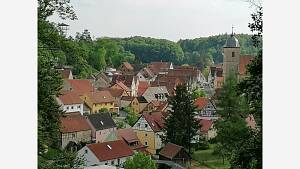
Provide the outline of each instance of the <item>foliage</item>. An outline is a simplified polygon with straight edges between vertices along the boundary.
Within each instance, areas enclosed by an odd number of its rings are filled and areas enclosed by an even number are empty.
[[[117,125],[117,129],[120,129],[125,128],[125,123],[122,121],[117,121],[116,124]]]
[[[193,64],[201,63],[205,66],[203,67],[209,66],[214,63],[222,63],[223,61],[223,47],[228,37],[227,33],[222,35],[218,35],[214,36],[191,39],[179,40],[178,43],[181,47],[184,52],[184,57],[183,61],[184,63]],[[253,47],[253,43],[251,39],[251,36],[246,34],[238,34],[236,35],[239,40],[239,41],[241,48],[241,54],[255,54],[257,51],[257,49]]]
[[[106,108],[102,108],[98,111],[101,112],[108,112],[108,109]]]
[[[125,169],[156,169],[156,166],[154,161],[150,159],[152,158],[151,157],[144,154],[140,152],[136,153],[133,157],[126,160],[124,166]]]
[[[63,19],[68,19],[66,18],[73,20],[77,19],[77,17],[73,9],[73,7],[74,6],[70,5],[70,0],[38,0],[38,17],[41,19],[46,20],[47,18],[55,13],[57,13],[59,17]]]
[[[250,108],[250,113],[254,115],[256,123],[257,129],[255,130],[250,130],[251,137],[245,140],[245,142],[239,146],[239,148],[234,150],[233,155],[231,162],[231,168],[262,168],[262,106],[262,37],[263,31],[262,24],[263,20],[262,19],[263,12],[261,6],[257,6],[257,11],[252,15],[253,23],[248,24],[251,31],[255,33],[252,38],[255,47],[259,50],[254,60],[248,65],[247,70],[250,76],[245,78],[239,85],[240,93],[246,96],[246,100]]]
[[[135,110],[131,107],[127,107],[123,110],[128,113],[127,117],[126,118],[126,122],[131,126],[133,126],[138,119],[138,117],[134,111]]]
[[[248,115],[247,105],[245,103],[245,99],[236,92],[237,86],[237,81],[236,77],[231,73],[226,80],[221,91],[221,93],[218,99],[217,107],[220,109],[217,112],[221,117],[216,123],[217,134],[216,139],[220,145],[225,155],[231,156],[232,152],[241,142],[249,137],[248,127],[246,126],[246,122],[245,120]]]
[[[194,100],[200,97],[205,97],[206,95],[205,91],[201,89],[197,88],[198,89],[193,89],[192,94],[192,99],[194,99]]]
[[[223,162],[223,158],[217,154],[214,153],[215,149],[215,145],[210,144],[209,147],[209,149],[204,150],[200,150],[194,151],[192,155],[192,159],[193,159],[200,163],[201,166],[205,166],[208,168],[213,169],[228,169],[229,167],[229,163],[225,158]],[[206,167],[202,167],[204,168]]]
[[[162,39],[149,38],[137,36],[133,37],[120,39],[114,39],[119,42],[118,43],[122,45],[126,51],[129,51],[134,54],[139,61],[144,63],[148,63],[154,61],[166,61],[176,63],[181,63],[182,60],[184,55],[182,50],[180,46],[176,43],[168,40]]]
[[[171,142],[182,146],[189,150],[190,153],[191,151],[191,143],[192,139],[196,134],[196,133],[199,128],[198,123],[195,119],[196,114],[195,113],[195,107],[193,102],[192,95],[187,91],[187,87],[184,85],[178,85],[175,90],[176,94],[170,98],[169,104],[172,105],[172,109],[170,112],[170,117],[166,119],[165,128],[167,134],[166,135],[165,141],[167,142]]]

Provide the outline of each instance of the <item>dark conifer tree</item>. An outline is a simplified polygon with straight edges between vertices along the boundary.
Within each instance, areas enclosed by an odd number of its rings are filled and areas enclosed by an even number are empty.
[[[170,112],[170,116],[166,119],[166,131],[167,133],[166,138],[166,142],[171,142],[182,146],[189,150],[190,153],[191,147],[191,142],[196,133],[199,128],[198,122],[195,119],[195,108],[191,93],[187,91],[187,89],[186,85],[180,85],[178,86],[177,86],[175,91],[175,95],[170,98],[169,104],[171,105],[172,109]]]

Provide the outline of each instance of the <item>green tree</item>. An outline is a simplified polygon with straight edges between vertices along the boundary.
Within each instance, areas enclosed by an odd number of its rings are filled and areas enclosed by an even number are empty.
[[[66,18],[73,20],[77,19],[77,17],[74,10],[72,5],[70,5],[70,0],[38,0],[38,18],[45,20],[50,16],[54,14],[55,13],[57,13],[59,17],[63,19],[68,19]]]
[[[205,91],[201,89],[193,89],[192,94],[192,99],[194,99],[194,100],[200,97],[205,97],[206,95]]]
[[[151,158],[151,157],[139,152],[137,153],[136,153],[133,157],[126,160],[124,166],[125,169],[156,169],[156,167],[155,163]]]
[[[240,145],[238,149],[234,150],[234,155],[231,161],[231,168],[249,168],[253,169],[262,168],[262,130],[263,132],[262,123],[262,48],[263,22],[262,18],[263,12],[261,6],[254,4],[257,8],[255,13],[251,15],[254,23],[249,23],[249,27],[251,31],[255,33],[252,38],[253,40],[253,46],[259,50],[256,57],[250,64],[247,68],[247,72],[251,75],[239,83],[240,94],[246,95],[246,101],[250,108],[250,113],[255,116],[256,125],[256,130],[249,129],[251,137],[248,139],[246,139],[244,143]]]
[[[195,107],[193,102],[192,95],[187,91],[187,87],[184,85],[178,85],[176,88],[175,92],[176,94],[170,98],[169,104],[171,105],[172,109],[170,112],[170,116],[166,119],[165,128],[166,132],[166,136],[165,141],[167,142],[171,142],[182,146],[189,150],[190,153],[191,151],[191,142],[194,136],[196,136],[196,133],[199,128],[199,124],[198,123],[195,119],[196,114],[195,111]]]
[[[131,126],[133,126],[138,119],[138,118],[132,107],[127,107],[123,110],[128,113],[126,118],[126,122]]]
[[[235,150],[239,149],[240,145],[244,144],[250,136],[249,129],[246,124],[245,120],[248,115],[248,107],[246,103],[245,98],[237,93],[237,79],[234,74],[230,74],[227,78],[222,88],[220,96],[219,96],[217,105],[218,109],[217,113],[222,117],[217,121],[215,126],[217,130],[217,134],[216,139],[218,143],[219,152],[222,152],[222,157],[226,156],[230,161],[233,158]]]

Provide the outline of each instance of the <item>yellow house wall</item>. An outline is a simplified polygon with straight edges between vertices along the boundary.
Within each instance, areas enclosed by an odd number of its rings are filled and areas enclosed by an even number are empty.
[[[114,108],[114,103],[112,102],[108,103],[103,103],[93,104],[92,111],[94,113],[99,111],[100,109],[105,108],[108,110],[110,110]]]
[[[136,98],[131,102],[131,106],[136,114],[140,113],[139,112],[139,103],[137,99]]]
[[[147,142],[147,151],[148,151],[153,154],[156,154],[155,139],[155,134],[154,132],[146,131],[138,130],[134,130],[137,135],[138,139],[140,140],[143,145],[145,145],[145,142]],[[147,137],[146,135],[147,133]]]

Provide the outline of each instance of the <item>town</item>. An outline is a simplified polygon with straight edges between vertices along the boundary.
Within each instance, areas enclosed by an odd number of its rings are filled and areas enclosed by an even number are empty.
[[[197,119],[199,123],[198,134],[192,142],[195,144],[200,141],[199,136],[204,136],[207,141],[213,139],[216,135],[216,130],[214,127],[214,123],[219,117],[217,113],[217,108],[215,103],[218,97],[219,91],[230,70],[234,70],[240,80],[246,76],[246,67],[254,57],[249,55],[240,55],[239,43],[232,33],[224,45],[224,63],[210,67],[208,77],[205,77],[197,67],[189,66],[179,66],[175,65],[171,62],[152,62],[145,67],[137,64],[131,64],[125,61],[119,68],[107,68],[105,72],[96,73],[85,79],[77,79],[73,76],[71,67],[65,66],[57,69],[60,73],[64,81],[61,91],[62,95],[56,98],[60,107],[65,113],[60,119],[62,127],[60,130],[60,143],[61,149],[66,149],[77,153],[78,157],[82,157],[87,161],[83,164],[87,167],[107,165],[122,168],[126,159],[133,156],[136,151],[150,156],[156,160],[158,166],[165,165],[174,168],[187,168],[190,164],[191,157],[182,146],[174,144],[170,142],[164,143],[161,137],[165,135],[164,131],[165,121],[170,114],[171,106],[167,99],[175,95],[176,87],[182,84],[186,84],[188,92],[192,93],[196,91],[204,91],[204,96],[198,96],[194,101],[197,111]],[[250,116],[245,119],[250,127],[255,128],[255,122],[253,116]]]
[[[181,39],[176,42],[170,40],[138,36],[121,38],[105,37],[92,38],[91,34],[87,29],[73,37],[67,34],[70,24],[49,22],[48,18],[55,12],[63,19],[77,20],[77,16],[68,1],[60,2],[51,1],[39,1],[38,16],[38,168],[45,169],[55,168],[74,169],[142,169],[223,169],[232,168],[243,169],[262,168],[262,7],[258,6],[256,10],[252,15],[253,22],[248,25],[253,34],[235,34],[235,26],[231,26],[231,33],[201,38],[189,39]]]

